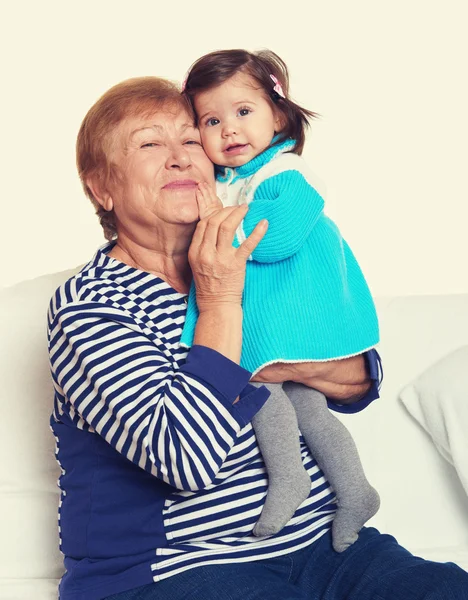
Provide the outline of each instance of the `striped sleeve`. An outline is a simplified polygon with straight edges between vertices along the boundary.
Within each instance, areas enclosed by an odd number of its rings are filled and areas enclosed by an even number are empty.
[[[296,170],[289,170],[272,176],[264,180],[255,191],[254,199],[249,205],[249,210],[242,224],[244,238],[248,237],[260,220],[267,219],[269,223],[268,229],[266,234],[252,254],[252,259],[259,262],[271,263],[288,258],[296,253],[302,246],[312,231],[323,211],[324,201],[315,189],[309,183],[302,173]]]
[[[195,491],[212,483],[241,429],[265,400],[269,393],[255,394],[257,390],[248,384],[250,373],[212,349],[196,346],[192,348],[184,365],[179,370],[159,339],[150,339],[125,312],[95,303],[66,304],[49,322],[49,350],[52,374],[57,393],[77,427],[86,428],[100,435],[114,448],[135,464],[178,489]],[[241,401],[233,403],[240,394]]]

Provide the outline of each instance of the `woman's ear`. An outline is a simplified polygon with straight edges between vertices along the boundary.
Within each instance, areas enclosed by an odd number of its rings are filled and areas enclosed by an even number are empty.
[[[103,184],[101,178],[97,176],[91,177],[86,180],[86,184],[92,193],[97,202],[107,211],[111,211],[114,205],[112,197],[110,193]]]

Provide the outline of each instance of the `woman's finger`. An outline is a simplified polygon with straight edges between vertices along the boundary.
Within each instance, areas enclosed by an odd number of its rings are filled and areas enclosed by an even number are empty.
[[[198,188],[196,192],[196,197],[198,205],[199,211],[199,216],[200,220],[204,219],[206,215],[208,208],[209,204],[209,200],[208,196],[204,193],[204,185],[201,181],[198,185]]]
[[[248,205],[245,204],[234,208],[236,209],[232,213],[227,215],[219,225],[217,244],[219,249],[230,247],[232,247],[234,236],[239,226],[242,222],[248,210]]]
[[[202,243],[215,250],[217,246],[218,241],[219,229],[220,227],[230,215],[236,211],[236,207],[227,207],[216,211],[210,218],[205,219],[206,225]]]
[[[252,232],[246,240],[240,245],[238,249],[238,253],[242,259],[247,260],[263,238],[268,228],[268,222],[266,219],[262,219],[256,226]]]
[[[190,254],[198,253],[198,250],[202,243],[204,238],[207,221],[203,220],[198,222],[197,226],[196,226],[194,234],[193,234],[190,246]]]
[[[199,187],[196,191],[196,197],[199,209],[199,222],[192,238],[191,246],[192,248],[199,247],[204,240],[206,227],[207,229],[208,219],[207,215],[211,212],[214,214],[222,210],[222,205],[213,211],[214,202],[212,195],[208,192],[206,184],[199,183]],[[218,200],[215,195],[216,200]]]

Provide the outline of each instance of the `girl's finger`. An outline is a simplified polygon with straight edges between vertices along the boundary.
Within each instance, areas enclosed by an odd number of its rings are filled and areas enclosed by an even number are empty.
[[[223,207],[222,203],[216,195],[216,191],[205,182],[199,183],[200,201],[197,194],[197,200],[199,203],[199,209],[200,219],[206,218],[218,210],[222,209]]]

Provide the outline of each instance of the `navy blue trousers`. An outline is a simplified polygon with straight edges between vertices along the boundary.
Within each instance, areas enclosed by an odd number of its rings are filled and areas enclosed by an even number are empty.
[[[107,600],[307,600],[468,600],[468,573],[452,563],[436,563],[416,557],[400,546],[393,537],[383,534],[372,528],[364,528],[355,544],[343,553],[335,553],[331,545],[331,534],[327,533],[315,543],[301,550],[280,557],[244,563],[215,565],[197,567],[159,582],[110,596]]]

